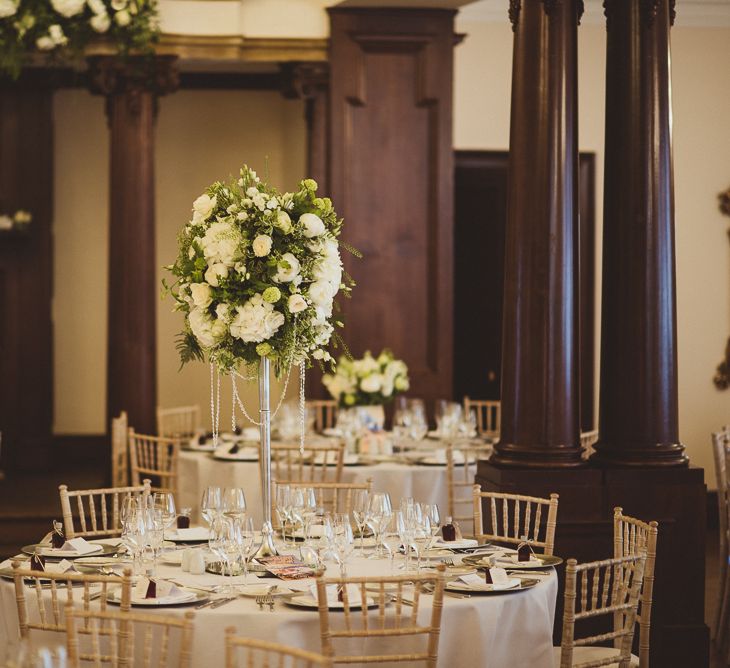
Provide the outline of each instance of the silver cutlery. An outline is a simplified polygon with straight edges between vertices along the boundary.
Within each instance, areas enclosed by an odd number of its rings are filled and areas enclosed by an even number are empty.
[[[213,605],[215,603],[220,599],[211,599],[206,601],[205,601],[196,605],[195,608],[196,610],[206,608]]]
[[[227,597],[222,599],[218,599],[213,602],[210,606],[211,609],[215,609],[235,600],[236,600],[237,596]]]
[[[256,595],[254,601],[255,599],[255,603],[259,606],[259,610],[263,612],[263,608],[265,601],[266,596],[262,595]]]

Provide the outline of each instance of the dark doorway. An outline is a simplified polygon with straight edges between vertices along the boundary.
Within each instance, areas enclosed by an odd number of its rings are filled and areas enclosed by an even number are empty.
[[[502,315],[508,164],[508,153],[504,151],[455,151],[454,280],[454,375],[453,396],[458,399],[466,395],[484,399],[500,399],[501,376]],[[590,153],[581,153],[580,158],[580,277],[581,430],[593,429],[594,366],[595,206],[595,155]]]

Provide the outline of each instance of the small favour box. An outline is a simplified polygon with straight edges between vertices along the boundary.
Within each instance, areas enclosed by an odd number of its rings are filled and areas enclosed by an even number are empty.
[[[238,453],[241,448],[241,446],[237,443],[236,443],[229,449],[228,454],[233,455]]]
[[[53,522],[53,530],[51,533],[51,540],[52,548],[57,549],[62,548],[65,543],[65,538],[63,530],[63,524],[55,520]]]
[[[524,541],[519,544],[517,550],[517,557],[518,562],[529,562],[533,557],[533,551],[528,541]]]
[[[45,571],[45,560],[43,556],[38,552],[34,552],[30,559],[30,566],[31,570],[36,571]]]

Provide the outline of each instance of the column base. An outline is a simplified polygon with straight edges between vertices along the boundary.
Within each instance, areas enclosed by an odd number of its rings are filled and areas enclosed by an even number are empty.
[[[494,453],[490,459],[492,465],[503,468],[538,469],[571,468],[582,468],[586,466],[586,462],[582,458],[582,447],[574,445],[552,445],[548,446],[522,445],[500,442],[495,446]]]
[[[526,494],[546,497],[552,492],[559,493],[555,554],[564,558],[575,558],[582,562],[610,557],[613,553],[613,507],[622,506],[626,514],[646,520],[658,520],[659,526],[651,633],[651,665],[663,668],[700,668],[709,664],[709,631],[704,621],[706,514],[706,491],[702,469],[694,467],[640,468],[601,468],[591,463],[583,470],[557,470],[547,476],[541,470],[504,468],[485,460],[479,463],[476,479],[483,490]],[[556,608],[554,644],[559,646],[562,627],[564,565],[557,569],[561,584]],[[638,632],[635,636],[635,652],[638,647]]]
[[[615,467],[686,467],[690,464],[688,457],[684,454],[685,448],[682,444],[676,443],[645,444],[647,443],[627,444],[622,442],[620,446],[606,441],[599,441],[595,447],[595,452],[591,457],[591,462],[604,468]]]

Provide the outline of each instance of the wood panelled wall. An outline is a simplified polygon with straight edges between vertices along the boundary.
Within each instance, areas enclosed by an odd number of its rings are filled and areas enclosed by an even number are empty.
[[[52,418],[52,327],[51,311],[53,258],[52,252],[53,160],[52,91],[43,81],[33,81],[26,85],[22,83],[0,87],[0,214],[11,215],[20,208],[29,211],[34,219],[23,232],[0,231],[0,428],[2,435],[2,465],[9,468],[40,467],[48,464]]]
[[[453,26],[454,12],[441,10],[345,9],[331,9],[330,150],[330,193],[346,223],[343,238],[364,253],[363,260],[345,259],[346,266],[357,282],[357,298],[343,304],[346,328],[343,336],[356,357],[369,348],[375,353],[387,345],[409,365],[413,395],[431,401],[452,392],[453,187],[452,122]]]

